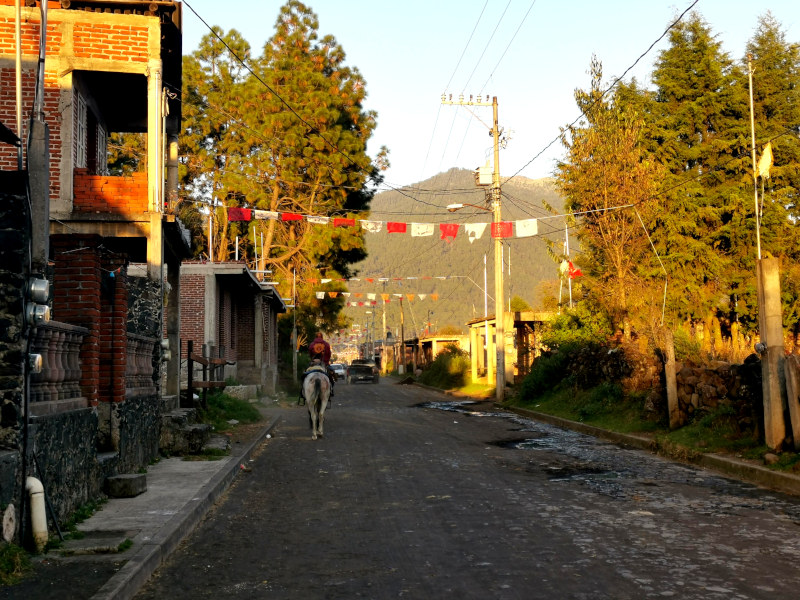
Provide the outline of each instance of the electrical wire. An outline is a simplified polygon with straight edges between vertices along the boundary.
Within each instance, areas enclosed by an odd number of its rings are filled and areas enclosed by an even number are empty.
[[[616,77],[601,95],[584,110],[580,114],[577,118],[570,123],[565,129],[571,128],[583,118],[589,110],[605,98],[610,91],[615,88],[618,83],[668,34],[700,0],[694,0],[664,31],[620,76]],[[543,154],[555,143],[561,139],[562,135],[560,133],[510,177],[505,181],[507,182],[516,177],[525,169]]]

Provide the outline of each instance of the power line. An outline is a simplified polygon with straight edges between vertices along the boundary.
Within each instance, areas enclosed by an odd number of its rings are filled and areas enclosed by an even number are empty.
[[[700,0],[694,0],[664,31],[624,72],[619,77],[615,78],[605,91],[596,99],[572,122],[567,127],[567,129],[573,127],[582,117],[586,116],[586,112],[592,108],[604,98],[639,62],[643,58],[668,34]],[[509,178],[505,181],[507,182],[517,176],[526,168],[536,160],[543,154],[555,143],[561,139],[561,134],[559,134]]]

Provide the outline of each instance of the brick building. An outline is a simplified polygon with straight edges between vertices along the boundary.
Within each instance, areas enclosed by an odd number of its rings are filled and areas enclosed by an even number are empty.
[[[47,483],[47,492],[60,519],[99,494],[106,476],[136,471],[157,456],[162,394],[162,336],[165,322],[169,343],[179,344],[180,262],[190,255],[189,235],[169,209],[177,195],[177,137],[180,127],[181,51],[181,5],[177,2],[78,0],[41,4],[29,0],[0,0],[0,120],[22,140],[33,139],[22,155],[30,196],[11,195],[28,235],[30,264],[2,261],[0,280],[15,301],[4,304],[2,318],[20,327],[20,337],[11,344],[3,377],[19,381],[19,393],[3,394],[0,428],[0,504],[19,503],[24,476],[35,473]],[[108,174],[108,140],[111,133],[137,133],[147,140],[141,170],[127,176]],[[25,283],[32,275],[50,281],[51,322],[32,325],[23,317],[26,300]],[[19,157],[13,144],[0,144],[0,171],[17,171]],[[179,359],[166,364],[167,393],[177,394],[180,374]],[[0,212],[0,231],[13,230],[19,214]],[[28,351],[43,358],[42,372],[28,372]],[[23,291],[14,291],[12,274],[23,273]]]
[[[181,358],[187,359],[187,341],[192,341],[195,353],[200,354],[204,347],[208,356],[225,358],[228,363],[225,367],[225,376],[235,379],[241,385],[259,385],[263,393],[274,393],[277,381],[278,347],[277,316],[286,311],[286,306],[273,285],[258,280],[242,261],[220,263],[183,263],[181,270]]]

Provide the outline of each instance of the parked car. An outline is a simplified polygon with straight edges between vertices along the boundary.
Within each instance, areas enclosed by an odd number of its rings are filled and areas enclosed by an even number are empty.
[[[352,383],[359,381],[366,381],[368,380],[376,384],[379,382],[379,370],[376,364],[373,360],[365,359],[354,359],[351,363],[348,369],[347,382]]]
[[[337,381],[343,381],[346,379],[347,371],[347,366],[342,363],[331,363],[330,368],[335,374]]]

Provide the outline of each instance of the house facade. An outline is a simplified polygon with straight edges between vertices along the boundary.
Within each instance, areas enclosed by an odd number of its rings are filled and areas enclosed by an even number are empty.
[[[286,312],[286,306],[274,285],[261,281],[249,270],[244,262],[232,261],[223,263],[187,262],[181,265],[181,357],[184,362],[188,357],[188,343],[192,341],[193,353],[213,358],[225,358],[223,379],[232,378],[242,385],[258,385],[262,394],[272,394],[276,391],[278,372],[278,336],[277,323],[278,315]],[[184,371],[181,379],[186,380],[188,374]],[[196,372],[192,378],[199,379]]]
[[[41,479],[59,520],[100,494],[106,476],[133,472],[147,465],[158,453],[163,377],[174,394],[179,387],[179,361],[162,362],[164,349],[179,342],[180,262],[190,254],[188,234],[171,212],[177,193],[177,137],[180,125],[181,53],[181,4],[176,2],[105,2],[98,0],[38,3],[0,0],[0,120],[23,141],[22,160],[14,144],[0,144],[0,169],[13,184],[5,190],[10,209],[0,212],[0,231],[16,234],[27,247],[19,256],[3,254],[0,279],[9,299],[0,309],[0,317],[10,324],[2,376],[9,392],[3,394],[0,427],[0,503],[21,506],[25,479],[31,475]],[[138,133],[145,142],[139,170],[124,176],[108,172],[108,139],[112,133]],[[40,301],[50,309],[50,320],[25,318],[25,308],[33,303],[29,287],[32,280],[49,282],[47,298]],[[165,321],[168,342],[162,340]]]

